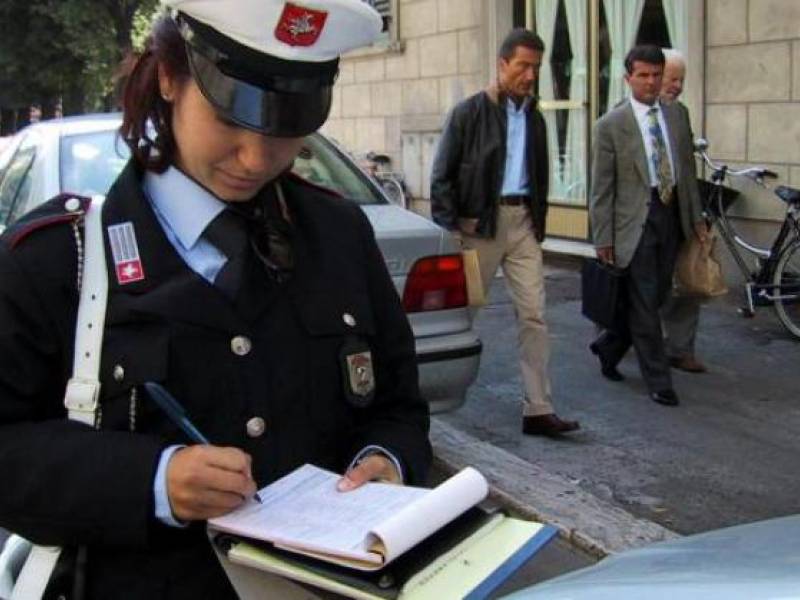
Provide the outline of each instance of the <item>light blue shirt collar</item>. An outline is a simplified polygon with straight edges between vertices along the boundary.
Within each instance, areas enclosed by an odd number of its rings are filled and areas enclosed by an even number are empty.
[[[510,96],[506,96],[506,104],[507,112],[517,114],[522,113],[526,113],[530,104],[531,100],[532,100],[530,96],[526,96],[518,108],[516,104]]]
[[[225,204],[204,188],[176,168],[171,166],[162,175],[147,170],[144,179],[144,189],[158,215],[162,218],[184,250],[192,250],[210,222],[225,209]],[[191,209],[187,211],[187,204],[191,204]]]

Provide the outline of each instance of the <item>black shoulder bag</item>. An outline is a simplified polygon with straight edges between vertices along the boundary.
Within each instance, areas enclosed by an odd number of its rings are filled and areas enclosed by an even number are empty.
[[[613,264],[605,263],[596,258],[584,260],[581,273],[582,295],[582,314],[602,328],[615,331],[621,331],[625,329],[627,321],[626,299],[625,286],[627,270],[619,268]],[[615,198],[612,207],[612,250],[616,253],[615,235],[616,223]]]

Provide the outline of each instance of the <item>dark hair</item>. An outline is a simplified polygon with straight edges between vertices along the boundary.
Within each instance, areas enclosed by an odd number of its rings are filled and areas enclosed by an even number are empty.
[[[642,62],[653,65],[660,65],[663,67],[665,63],[665,57],[660,47],[653,45],[637,45],[630,49],[625,58],[624,63],[626,71],[628,75],[633,74],[634,62]]]
[[[498,53],[498,57],[508,61],[513,57],[517,47],[522,46],[535,51],[544,52],[545,48],[544,43],[538,35],[525,28],[515,28],[510,31],[501,44]]]
[[[172,105],[162,98],[159,85],[158,70],[160,64],[170,77],[180,80],[191,76],[184,41],[174,21],[167,16],[162,16],[155,23],[145,43],[145,48],[128,75],[123,98],[123,120],[120,130],[122,138],[130,148],[133,157],[141,168],[159,172],[166,170],[174,161],[176,146],[172,130]]]

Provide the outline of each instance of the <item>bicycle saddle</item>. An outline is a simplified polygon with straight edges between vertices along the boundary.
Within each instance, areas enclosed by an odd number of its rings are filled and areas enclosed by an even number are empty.
[[[781,185],[776,187],[774,191],[776,195],[789,205],[800,207],[800,190],[790,187]]]

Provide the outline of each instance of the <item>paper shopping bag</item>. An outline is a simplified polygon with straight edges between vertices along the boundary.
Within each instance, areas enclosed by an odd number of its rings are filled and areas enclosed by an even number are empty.
[[[461,251],[467,288],[468,302],[469,306],[478,307],[486,305],[486,299],[482,281],[479,261],[476,249],[465,249]]]
[[[728,290],[723,274],[721,265],[717,252],[717,245],[718,239],[712,229],[706,241],[702,242],[694,235],[684,242],[679,252],[675,269],[675,286],[677,295],[710,298],[726,294]]]

